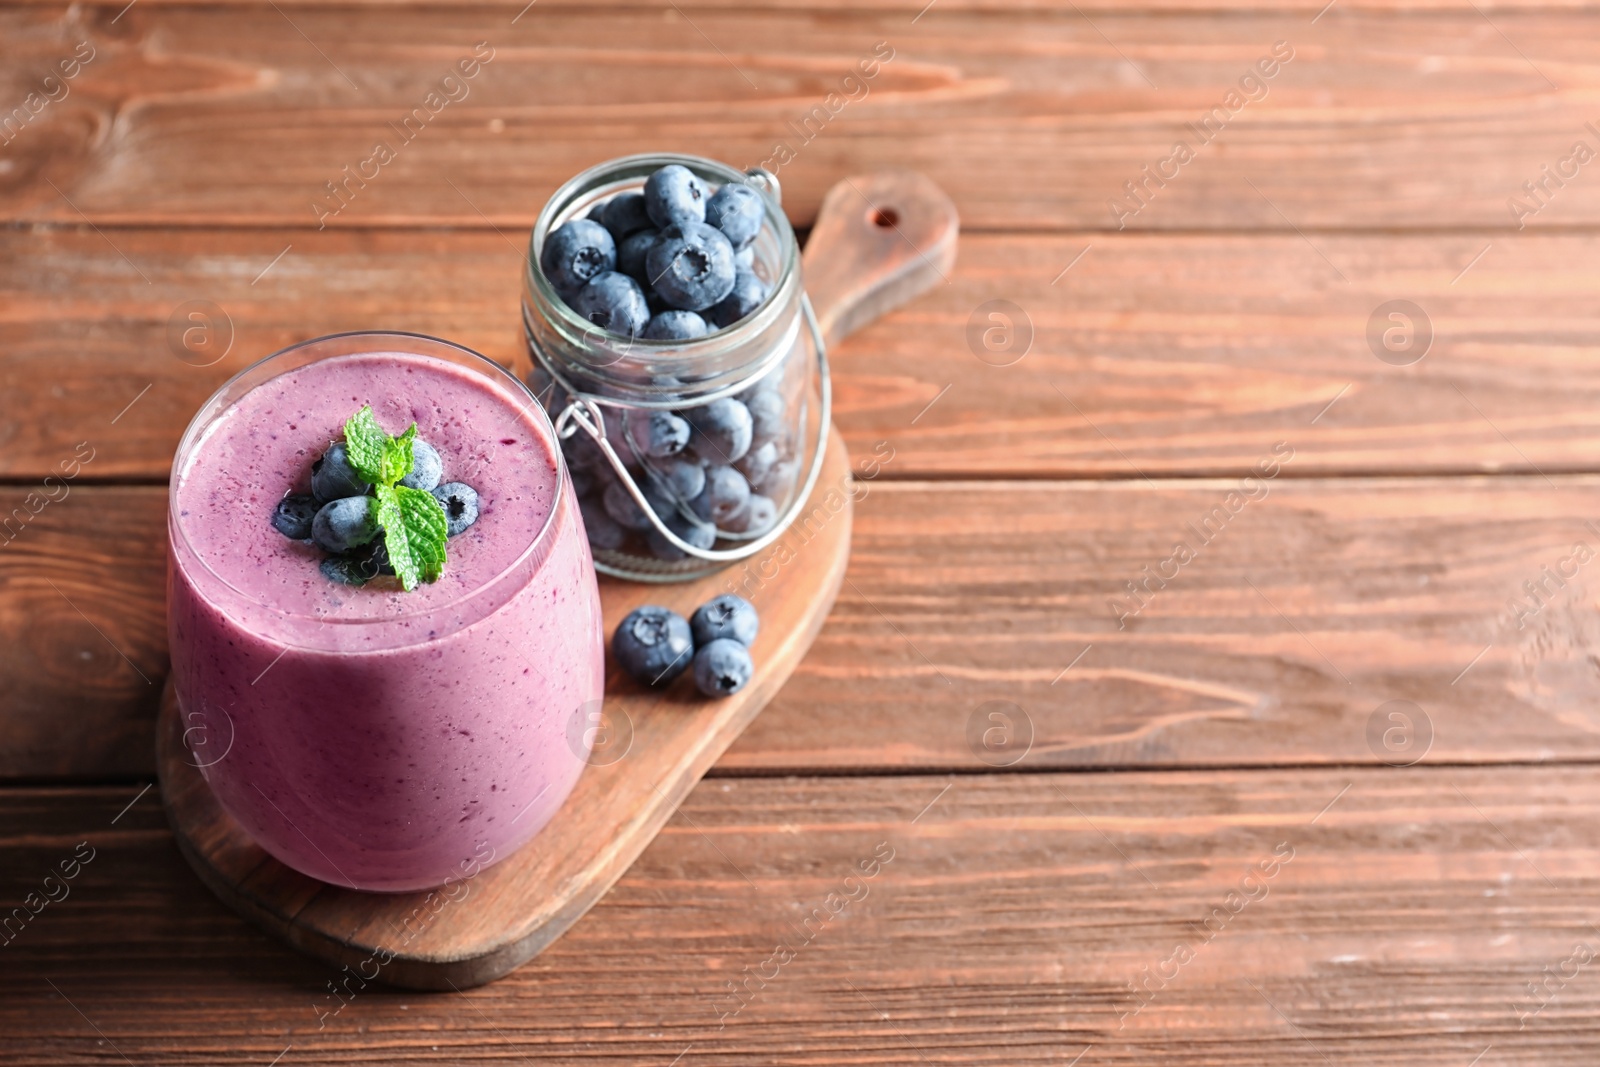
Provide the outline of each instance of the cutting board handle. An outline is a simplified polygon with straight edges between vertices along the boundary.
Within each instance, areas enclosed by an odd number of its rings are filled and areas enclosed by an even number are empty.
[[[947,283],[955,262],[959,219],[954,203],[932,180],[916,171],[894,170],[844,178],[825,195],[804,253],[803,265],[806,288],[829,348],[857,329],[934,286]]]

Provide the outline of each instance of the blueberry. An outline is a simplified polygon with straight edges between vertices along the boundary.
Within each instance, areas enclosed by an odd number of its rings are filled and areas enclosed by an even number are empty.
[[[609,201],[602,201],[593,205],[590,210],[586,213],[585,218],[598,222],[603,223],[604,214]]]
[[[649,229],[634,233],[623,239],[618,246],[617,257],[617,270],[633,278],[642,284],[647,283],[646,260],[648,252],[659,236],[659,230]]]
[[[704,336],[711,331],[705,319],[695,312],[677,309],[668,309],[653,315],[640,336],[648,339],[659,340],[693,340]]]
[[[602,498],[605,511],[615,521],[625,528],[642,531],[653,528],[653,524],[619,480],[607,486]],[[658,488],[646,480],[640,488],[656,514],[664,517],[675,512],[677,505]]]
[[[747,647],[753,643],[759,629],[759,619],[755,608],[748,600],[733,594],[725,594],[712,599],[695,611],[690,620],[692,634],[698,648],[719,639],[731,639]]]
[[[737,249],[752,240],[760,230],[765,214],[765,206],[761,195],[749,186],[736,183],[729,183],[722,186],[706,203],[705,214],[706,223],[719,229]]]
[[[752,244],[736,250],[735,257],[735,263],[736,269],[753,270],[754,262],[754,248]]]
[[[582,317],[608,332],[625,336],[636,336],[649,320],[649,310],[642,290],[635,280],[620,272],[607,270],[592,277],[569,299],[569,305]]]
[[[771,528],[777,520],[778,510],[775,501],[764,495],[752,493],[746,506],[721,523],[722,528],[730,532],[758,536]]]
[[[568,472],[574,491],[579,496],[586,496],[591,494],[595,487],[597,479],[594,473],[587,469],[568,466]]]
[[[703,406],[680,411],[692,428],[691,444],[699,455],[714,463],[730,464],[744,456],[752,444],[753,421],[749,409],[738,400],[726,396]]]
[[[590,496],[579,499],[579,506],[588,540],[591,546],[601,549],[615,550],[621,547],[627,536],[627,532],[606,513],[602,504]]]
[[[734,286],[736,271],[732,246],[721,232],[702,223],[690,222],[664,229],[645,257],[648,281],[658,295],[672,307],[696,311],[711,307],[727,296]]]
[[[656,465],[656,471],[671,491],[684,501],[691,501],[699,495],[704,487],[706,479],[705,469],[698,463],[672,457]]]
[[[746,506],[750,495],[750,487],[742,475],[731,467],[723,466],[713,466],[707,469],[706,485],[702,491],[691,503],[691,509],[702,519],[718,523],[733,515]]]
[[[781,395],[775,389],[762,389],[749,396],[745,403],[752,420],[752,448],[771,442],[781,442],[788,434],[787,407]]]
[[[320,507],[312,496],[300,494],[288,494],[278,502],[271,520],[273,527],[285,537],[295,540],[305,540],[311,537],[313,520]]]
[[[785,500],[794,488],[798,480],[799,466],[798,460],[788,459],[774,464],[762,479],[754,488],[760,493],[775,500]]]
[[[706,312],[706,318],[720,328],[730,326],[749,315],[761,306],[767,295],[766,285],[749,270],[740,269],[736,271],[735,283],[728,295]]]
[[[588,219],[565,222],[548,236],[540,253],[540,265],[545,275],[557,290],[564,295],[575,293],[597,274],[615,269],[616,262],[616,246],[611,234],[601,224]]]
[[[658,410],[632,410],[627,415],[627,429],[633,443],[643,454],[652,458],[663,458],[677,454],[687,446],[691,432],[690,426],[685,420],[670,412]]]
[[[721,637],[702,647],[695,655],[693,663],[695,685],[704,695],[712,697],[730,696],[745,687],[753,675],[753,663],[746,647],[737,641]]]
[[[369,485],[357,473],[349,460],[345,444],[341,441],[332,445],[325,454],[313,463],[311,485],[313,496],[321,503],[366,494]]]
[[[768,441],[759,447],[753,448],[742,458],[733,465],[741,472],[752,485],[761,483],[779,458],[778,448],[774,442]]]
[[[370,542],[340,555],[326,557],[319,564],[320,573],[331,580],[343,584],[359,587],[381,575],[394,575],[395,571],[390,563],[385,543],[382,538],[376,538]]]
[[[654,226],[646,209],[645,198],[641,193],[630,192],[621,194],[608,202],[601,221],[616,242],[620,243],[631,234]]]
[[[435,487],[430,491],[443,508],[447,522],[447,536],[454,537],[473,525],[479,517],[479,497],[474,488],[463,482],[453,482]]]
[[[689,666],[693,650],[690,626],[682,616],[663,607],[648,605],[634,610],[622,622],[614,633],[611,645],[612,653],[617,663],[629,676],[645,685],[663,685],[669,683]]]
[[[438,485],[442,475],[442,461],[437,451],[425,441],[417,437],[413,442],[413,467],[411,473],[401,480],[399,484],[425,491],[431,490]]]
[[[644,188],[644,202],[650,219],[660,228],[687,223],[703,223],[705,219],[707,195],[704,186],[696,176],[682,165],[672,164],[659,169],[648,178]]]
[[[352,496],[326,503],[317,513],[312,523],[312,537],[316,544],[326,552],[338,554],[371,541],[380,530],[373,515],[372,498],[365,496]]]
[[[606,469],[610,463],[598,446],[585,430],[578,428],[576,432],[562,441],[561,446],[569,467],[599,472]]]
[[[708,549],[716,542],[716,528],[709,524],[689,520],[675,512],[665,517],[668,528],[681,539],[697,548]],[[648,547],[654,557],[667,561],[675,561],[687,558],[687,553],[670,542],[657,530],[653,527],[645,534]]]

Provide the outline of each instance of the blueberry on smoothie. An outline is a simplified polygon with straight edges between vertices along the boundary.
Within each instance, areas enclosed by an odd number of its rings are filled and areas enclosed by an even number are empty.
[[[664,521],[673,534],[690,545],[702,549],[710,549],[716,540],[716,528],[710,524],[687,519],[674,511],[664,516]],[[687,553],[666,539],[653,525],[646,533],[646,540],[649,550],[656,558],[666,561],[676,561],[687,558]]]
[[[329,502],[318,511],[312,522],[312,540],[325,551],[334,554],[339,554],[369,542],[378,534],[380,528],[374,518],[371,498],[363,495],[349,497]]]
[[[697,221],[664,228],[646,256],[648,282],[666,303],[675,308],[696,311],[712,307],[729,294],[735,284],[736,270],[732,246],[720,231]]]
[[[680,412],[692,427],[691,444],[697,454],[713,463],[730,465],[745,455],[752,443],[753,425],[751,413],[743,403],[730,397],[725,397],[702,406]]]
[[[608,201],[600,220],[619,245],[630,235],[656,226],[646,209],[645,197],[641,193],[631,192],[621,194]]]
[[[761,195],[749,186],[730,182],[722,186],[706,203],[705,222],[721,230],[735,248],[743,247],[754,238],[759,231],[764,217],[764,205]]]
[[[660,228],[688,223],[702,223],[706,217],[707,194],[705,188],[694,174],[682,165],[672,164],[656,170],[646,181],[643,196],[649,218]]]
[[[705,336],[710,330],[706,320],[695,312],[681,309],[667,309],[653,315],[640,336],[654,340],[693,340]]]
[[[696,686],[705,696],[716,697],[730,696],[743,688],[753,675],[753,663],[746,646],[727,637],[713,641],[698,650],[694,658],[693,671]]]
[[[326,453],[313,462],[311,484],[313,496],[321,503],[365,494],[369,486],[358,474],[349,459],[345,443],[341,441],[330,446]]]
[[[271,522],[275,529],[284,536],[293,540],[308,540],[312,535],[312,523],[320,507],[313,497],[302,494],[289,494],[280,500],[274,510]]]
[[[618,664],[629,676],[645,685],[665,685],[689,667],[694,650],[689,624],[682,616],[663,607],[647,605],[634,610],[620,624],[613,636],[612,653]]]
[[[400,480],[398,484],[424,491],[431,491],[441,480],[443,469],[442,459],[437,451],[426,442],[418,438],[412,441],[413,467],[411,473]]]
[[[766,286],[755,274],[746,269],[740,269],[736,271],[735,283],[728,295],[706,312],[706,318],[720,329],[730,326],[747,316],[761,306],[767,295]]]
[[[563,224],[548,236],[540,255],[540,266],[552,285],[565,297],[575,293],[596,275],[614,269],[616,264],[616,246],[611,234],[603,225],[588,219],[576,219]]]
[[[759,630],[759,618],[755,608],[748,600],[733,594],[724,594],[713,599],[700,607],[690,618],[691,632],[698,647],[723,638],[734,640],[748,647],[752,644]]]
[[[444,509],[447,527],[447,536],[453,537],[463,532],[477,521],[479,514],[479,503],[478,494],[471,486],[461,482],[452,482],[432,488],[431,493]]]
[[[646,268],[646,258],[649,251],[659,236],[659,231],[652,228],[633,233],[619,243],[617,254],[617,270],[648,287],[648,278]]]
[[[744,477],[730,466],[712,466],[707,469],[707,478],[705,488],[691,503],[691,508],[701,519],[719,524],[746,506],[750,495],[750,488]]]
[[[608,270],[595,275],[571,298],[570,305],[579,315],[604,330],[624,336],[636,336],[644,327],[650,317],[648,306],[638,283],[632,278],[619,272]]]

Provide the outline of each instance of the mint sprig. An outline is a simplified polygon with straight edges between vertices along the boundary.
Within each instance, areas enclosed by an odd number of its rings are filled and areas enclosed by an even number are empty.
[[[357,473],[375,487],[371,505],[375,522],[382,527],[389,560],[406,591],[412,591],[420,582],[436,582],[446,561],[447,521],[442,505],[428,492],[396,484],[411,473],[414,462],[413,444],[417,430],[415,422],[396,438],[387,433],[378,423],[370,406],[364,406],[345,423],[346,453]]]

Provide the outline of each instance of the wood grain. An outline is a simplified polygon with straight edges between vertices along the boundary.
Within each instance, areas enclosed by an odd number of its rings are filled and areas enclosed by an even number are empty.
[[[0,901],[16,904],[83,840],[98,851],[62,902],[48,905],[2,952],[0,1015],[11,1060],[41,1065],[120,1062],[190,1065],[293,1063],[488,1063],[744,1065],[807,1064],[1065,1064],[1088,1047],[1083,1063],[1219,1065],[1303,1063],[1464,1066],[1491,1044],[1494,1063],[1589,1065],[1600,1045],[1594,965],[1570,964],[1576,944],[1596,950],[1600,802],[1591,768],[1500,767],[704,781],[614,890],[547,953],[496,985],[462,995],[401,993],[351,984],[343,1002],[328,991],[339,970],[294,956],[224,911],[182,866],[153,795],[114,820],[138,789],[8,790],[0,795]],[[1194,957],[1159,979],[1138,1013],[1128,984],[1158,974],[1182,944]],[[770,976],[737,1012],[727,989],[750,969]],[[845,878],[883,846],[893,854],[872,879]],[[1553,996],[1536,1015],[1526,987],[1547,979]],[[826,921],[829,894],[858,897]],[[767,962],[781,943],[795,955],[775,971]],[[456,905],[465,918],[480,901],[471,895]]]
[[[1002,700],[1022,707],[1035,734],[1018,768],[1372,763],[1392,757],[1368,744],[1368,722],[1388,700],[1414,701],[1433,725],[1432,763],[1598,758],[1595,712],[1600,679],[1588,652],[1600,633],[1592,564],[1565,563],[1579,539],[1600,552],[1600,477],[1287,480],[1295,458],[1204,547],[1185,529],[1225,503],[1236,482],[858,484],[852,563],[839,601],[811,652],[780,695],[722,760],[719,773],[781,773],[810,768],[984,770],[966,731],[983,704]],[[111,650],[44,582],[56,582],[159,683],[165,651],[159,591],[163,493],[157,489],[80,488],[63,507],[102,517],[92,536],[38,538],[25,567],[0,553],[0,583],[35,591],[6,617],[17,620],[0,662],[0,687],[33,687],[33,702],[5,717],[7,775],[86,775],[150,771],[151,691],[121,659],[104,661],[99,701],[85,705],[77,655]],[[1178,538],[1198,546],[1198,555],[1121,630],[1108,602],[1169,556]],[[36,640],[35,606],[54,612],[79,643]],[[762,602],[760,566],[726,579]],[[151,531],[140,556],[120,562],[129,528]],[[1545,609],[1535,611],[1523,582],[1543,582]],[[1559,587],[1543,568],[1577,572]],[[70,730],[63,729],[60,708],[73,708]]]
[[[1298,455],[1288,474],[1595,470],[1600,450],[1600,319],[1591,296],[1600,283],[1600,246],[1584,235],[1317,235],[1314,241],[1351,281],[1340,283],[1317,253],[1296,235],[967,235],[949,280],[833,349],[835,417],[853,454],[866,457],[887,440],[896,453],[882,477],[1155,477],[1165,474],[1243,474],[1272,440],[1292,439]],[[527,366],[518,315],[519,234],[158,229],[117,230],[113,239],[137,270],[92,229],[46,229],[0,237],[0,389],[17,401],[0,408],[0,478],[37,481],[87,438],[100,449],[85,477],[162,480],[188,417],[225,378],[284,345],[358,327],[412,330],[453,339],[508,365]],[[1433,323],[1433,348],[1415,366],[1393,366],[1375,358],[1365,335],[1374,310],[1389,299],[1415,300]],[[1033,331],[1021,362],[969,346],[969,326],[994,327],[984,307],[994,300],[1015,304],[1013,332]],[[216,317],[217,334],[168,332],[190,312]],[[231,348],[218,362],[205,346],[231,334]]]
[[[8,58],[0,100],[21,102],[64,50],[86,37],[101,50],[64,101],[49,106],[4,152],[0,214],[15,220],[101,225],[316,224],[314,204],[347,165],[355,169],[479,40],[496,51],[461,102],[446,107],[358,188],[329,226],[528,228],[546,197],[570,174],[626,150],[682,150],[747,166],[772,157],[780,142],[795,153],[780,171],[790,212],[805,223],[839,175],[899,166],[926,172],[952,195],[968,229],[1118,228],[1108,203],[1231,90],[1280,39],[1296,50],[1259,102],[1248,105],[1127,224],[1142,229],[1472,228],[1514,231],[1508,199],[1564,157],[1596,115],[1595,11],[1380,13],[1340,4],[1314,24],[1302,6],[1215,17],[1208,13],[1103,12],[1090,20],[1074,9],[975,11],[939,7],[914,20],[903,10],[849,8],[819,18],[807,11],[663,7],[638,15],[537,5],[515,2],[493,7],[296,8],[294,19],[266,4],[179,8],[140,4],[115,21],[112,7],[10,7],[0,17]],[[1571,180],[1531,225],[1591,227],[1600,221],[1600,181]],[[881,41],[895,53],[868,84],[843,82]]]

